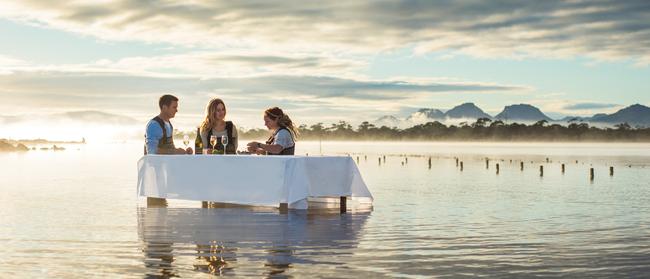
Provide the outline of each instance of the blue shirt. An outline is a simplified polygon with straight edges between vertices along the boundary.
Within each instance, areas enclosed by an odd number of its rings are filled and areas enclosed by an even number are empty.
[[[148,123],[146,129],[145,142],[147,150],[147,154],[157,154],[158,145],[163,136],[163,131],[159,123],[152,119]],[[165,127],[168,136],[171,136],[173,131],[169,122],[165,121]]]

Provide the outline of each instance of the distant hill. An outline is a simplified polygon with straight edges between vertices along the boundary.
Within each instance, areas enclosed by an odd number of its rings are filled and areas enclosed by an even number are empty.
[[[492,117],[479,108],[473,103],[465,103],[460,105],[453,108],[445,113],[446,118],[467,118],[471,119],[486,118],[492,119]]]
[[[610,126],[626,122],[632,126],[650,127],[650,107],[638,104],[633,105],[622,109],[612,114],[598,113],[590,117],[573,116],[569,116],[556,120],[549,117],[538,108],[528,104],[515,104],[504,107],[503,111],[493,117],[488,114],[472,103],[465,103],[451,109],[444,114],[442,110],[431,108],[421,108],[404,119],[400,119],[394,116],[383,116],[374,123],[378,126],[399,127],[404,128],[428,122],[437,121],[448,124],[453,123],[455,119],[473,119],[484,118],[504,120],[508,122],[536,122],[540,120],[544,120],[564,125],[571,123],[586,123]]]
[[[542,120],[551,121],[552,119],[547,116],[543,113],[536,107],[526,104],[518,104],[514,105],[506,106],[503,111],[495,116],[496,119],[503,120],[507,120],[508,122],[519,121],[530,122],[534,122]]]
[[[436,120],[444,120],[445,118],[445,113],[438,109],[430,108],[422,108],[412,114],[406,118],[406,122],[407,121],[415,123],[424,123]]]
[[[374,123],[377,126],[398,127],[402,124],[402,120],[394,116],[390,115],[387,116],[383,116],[377,119]]]
[[[639,125],[640,126],[650,127],[650,107],[638,104],[637,104],[624,108],[612,114],[597,114],[590,118],[590,122],[617,124],[626,122],[633,126]]]

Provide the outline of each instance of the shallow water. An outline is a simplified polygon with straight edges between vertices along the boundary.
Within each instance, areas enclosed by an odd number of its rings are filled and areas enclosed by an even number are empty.
[[[270,208],[224,208],[202,209],[198,202],[170,201],[169,208],[145,208],[135,195],[136,167],[142,148],[139,143],[69,146],[62,152],[40,151],[0,154],[0,244],[3,248],[0,269],[3,278],[62,277],[204,277],[208,274],[232,275],[239,277],[410,277],[453,276],[527,277],[542,276],[588,277],[644,277],[650,270],[650,144],[618,144],[388,143],[323,142],[303,142],[296,151],[301,154],[347,154],[359,159],[359,168],[375,199],[373,209],[357,209],[343,215],[328,210],[293,211],[283,215]],[[589,180],[589,168],[595,168],[594,181]],[[455,157],[464,163],[463,170],[456,166]],[[378,158],[387,155],[386,162],[379,165]],[[539,165],[544,166],[544,176],[539,175]],[[614,176],[609,175],[609,166],[615,167]],[[565,173],[560,172],[562,162],[566,165]],[[406,163],[402,154],[411,155]],[[485,157],[491,159],[486,169]],[[526,162],[520,171],[520,161]]]

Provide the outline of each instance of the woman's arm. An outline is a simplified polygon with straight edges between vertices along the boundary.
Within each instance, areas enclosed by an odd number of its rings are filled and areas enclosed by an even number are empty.
[[[278,144],[264,144],[260,143],[258,147],[265,151],[266,151],[273,154],[279,154],[284,148],[284,147]]]

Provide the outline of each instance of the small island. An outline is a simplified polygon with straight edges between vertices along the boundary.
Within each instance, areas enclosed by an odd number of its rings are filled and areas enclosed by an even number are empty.
[[[28,147],[21,143],[13,144],[9,142],[10,141],[4,139],[0,139],[0,152],[22,152],[27,151],[30,149]]]
[[[85,137],[80,141],[50,141],[43,139],[24,139],[18,140],[4,139],[0,139],[0,152],[25,152],[31,150],[45,150],[62,151],[66,149],[55,144],[85,144]],[[48,145],[52,144],[51,148],[45,146],[38,148],[34,145]],[[26,145],[31,145],[31,148]]]

